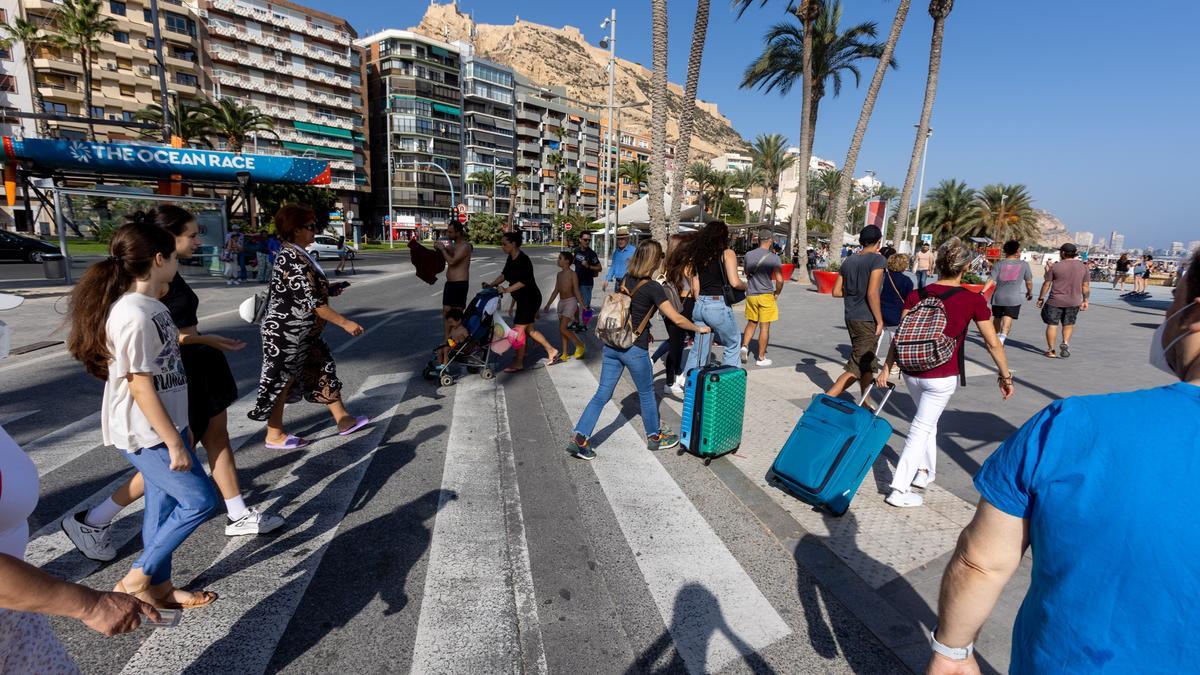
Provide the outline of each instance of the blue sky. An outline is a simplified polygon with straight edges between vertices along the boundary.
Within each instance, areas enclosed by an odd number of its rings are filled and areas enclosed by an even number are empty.
[[[1200,220],[1188,194],[1197,194],[1196,157],[1200,155],[1200,131],[1195,123],[1200,95],[1200,51],[1188,48],[1200,19],[1200,4],[1191,0],[1156,0],[1138,5],[1114,0],[959,0],[948,21],[925,188],[952,176],[977,188],[989,182],[1025,183],[1039,207],[1053,212],[1073,231],[1088,230],[1106,238],[1113,228],[1126,235],[1128,247],[1165,246],[1170,240],[1200,240]],[[747,140],[760,133],[782,133],[794,139],[798,133],[799,90],[786,97],[738,89],[742,71],[762,50],[761,36],[771,24],[785,19],[786,0],[751,7],[739,22],[725,0],[714,0],[700,84],[700,97],[715,102]],[[901,186],[912,147],[924,89],[931,24],[924,1],[915,0],[897,50],[900,69],[887,75],[858,164],[859,173],[871,168],[887,183]],[[554,26],[575,25],[594,44],[606,33],[599,26],[611,5],[618,9],[618,56],[645,64],[650,63],[649,0],[612,0],[608,3],[582,3],[551,0],[465,0],[458,4],[482,23],[511,23],[515,17]],[[840,99],[824,98],[814,152],[841,165],[872,69],[867,65],[862,88],[846,87]],[[314,7],[347,17],[362,35],[383,28],[403,28],[418,24],[428,2],[421,0],[386,3],[309,0]],[[695,4],[682,0],[670,0],[670,79],[683,82]],[[843,25],[875,20],[883,39],[893,18],[897,0],[852,0],[844,6]]]

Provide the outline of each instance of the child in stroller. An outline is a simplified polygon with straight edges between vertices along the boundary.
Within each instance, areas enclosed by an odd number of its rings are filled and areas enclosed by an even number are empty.
[[[490,352],[488,348],[492,341],[493,327],[493,317],[499,306],[499,293],[491,288],[480,291],[469,303],[465,311],[451,310],[447,315],[450,333],[449,339],[439,344],[433,351],[434,355],[424,368],[423,375],[428,380],[438,379],[441,386],[452,386],[456,380],[450,369],[451,364],[458,363],[465,365],[470,372],[479,372],[484,379],[492,379],[494,374],[490,367]]]

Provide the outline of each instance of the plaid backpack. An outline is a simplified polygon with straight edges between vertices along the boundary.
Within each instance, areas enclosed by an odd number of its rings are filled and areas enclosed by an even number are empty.
[[[947,317],[944,300],[965,289],[956,287],[940,295],[930,295],[925,288],[918,290],[920,301],[905,317],[898,328],[893,341],[895,346],[897,363],[903,372],[916,374],[925,372],[946,364],[953,356],[957,342],[957,338],[946,335]]]

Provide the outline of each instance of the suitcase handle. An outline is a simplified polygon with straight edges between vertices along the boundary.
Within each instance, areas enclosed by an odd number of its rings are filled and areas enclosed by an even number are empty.
[[[891,383],[888,383],[887,389],[878,408],[875,409],[873,416],[878,417],[880,413],[887,404],[895,390],[895,385]],[[872,381],[868,386],[859,402],[860,406],[868,399],[875,385]]]

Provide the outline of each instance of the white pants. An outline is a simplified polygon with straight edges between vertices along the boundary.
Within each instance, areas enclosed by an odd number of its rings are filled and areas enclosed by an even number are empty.
[[[937,445],[936,440],[938,421],[958,385],[958,376],[927,379],[915,377],[905,374],[903,378],[907,388],[916,405],[916,412],[910,426],[906,442],[900,457],[891,486],[895,490],[906,492],[910,490],[911,484],[921,470],[927,471],[931,482],[936,476]]]

